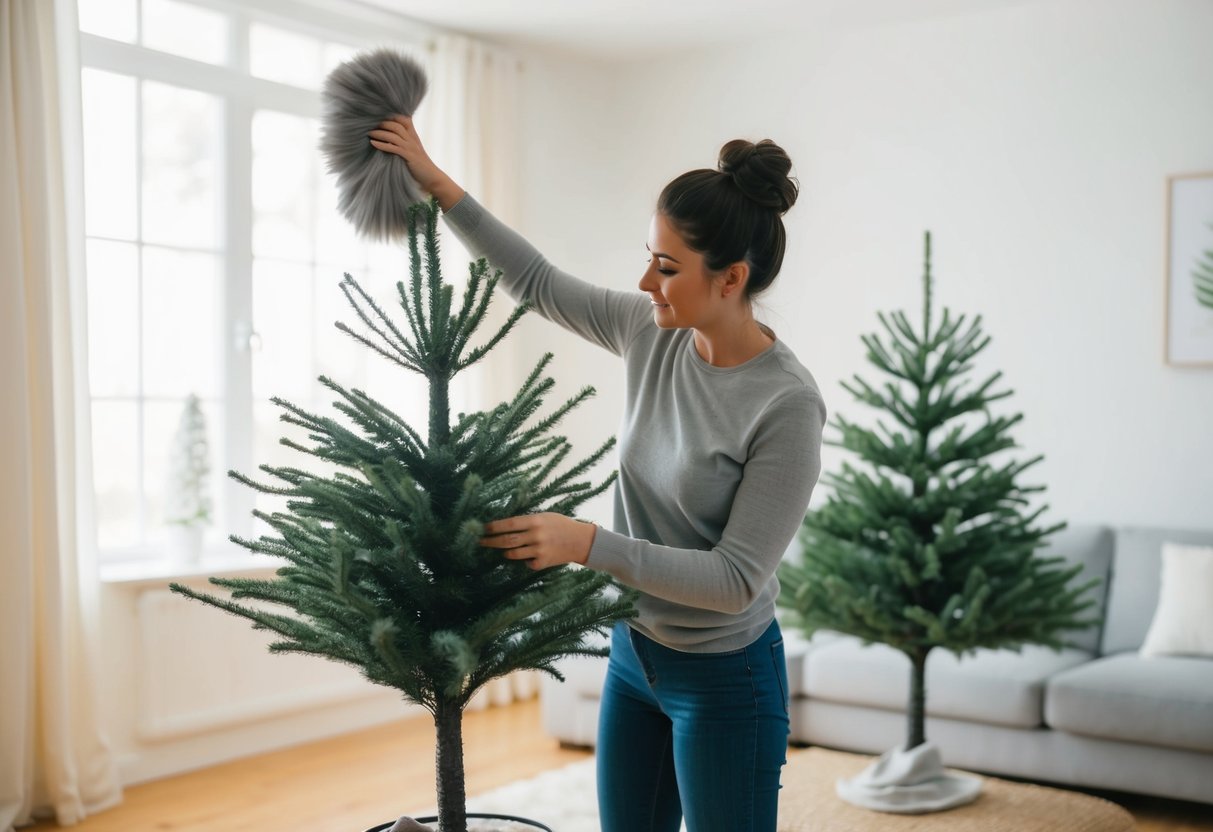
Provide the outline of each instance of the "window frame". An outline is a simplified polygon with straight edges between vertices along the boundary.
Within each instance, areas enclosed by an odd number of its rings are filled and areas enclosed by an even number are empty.
[[[228,17],[228,64],[221,66],[79,31],[81,67],[179,86],[219,96],[222,139],[219,158],[218,210],[222,216],[217,246],[222,267],[221,332],[215,334],[223,348],[221,386],[223,420],[220,458],[227,469],[253,471],[254,403],[252,392],[253,253],[252,132],[254,114],[261,108],[316,120],[323,114],[320,92],[251,76],[249,35],[252,23],[260,23],[361,50],[386,45],[424,53],[432,49],[432,37],[437,30],[386,11],[343,0],[248,0],[238,3],[225,0],[181,0],[195,6],[225,13]],[[98,550],[99,564],[130,578],[134,573],[166,574],[166,554],[145,539],[148,523],[143,515],[148,484],[143,481],[145,432],[141,415],[138,427],[141,543]],[[255,492],[220,472],[212,472],[213,499],[223,506],[223,531],[245,537],[253,536]],[[223,536],[204,551],[205,561],[228,561],[246,551]],[[141,388],[137,397],[92,395],[79,406],[91,409],[94,401],[135,401],[141,405],[154,399]],[[137,149],[136,203],[142,216],[143,149]],[[142,141],[142,107],[136,104],[136,142]],[[150,244],[137,227],[134,243],[141,249]],[[142,28],[142,0],[136,0],[138,27]],[[89,239],[108,240],[114,238],[85,236]]]

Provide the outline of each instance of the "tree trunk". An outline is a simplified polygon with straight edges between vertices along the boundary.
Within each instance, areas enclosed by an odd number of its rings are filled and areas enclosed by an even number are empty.
[[[446,445],[449,440],[450,433],[449,414],[449,377],[431,377],[429,381],[430,403],[428,444],[430,448]]]
[[[907,712],[908,720],[908,737],[904,750],[908,751],[925,742],[925,668],[927,656],[930,651],[929,649],[910,656],[911,664],[911,676],[910,695]]]
[[[450,438],[449,409],[449,379],[445,377],[430,377],[430,401],[429,430],[427,456],[446,453]],[[459,499],[462,483],[456,483],[447,471],[440,471],[427,484],[430,494],[430,504],[434,511],[436,518],[441,522],[445,522]]]
[[[462,740],[462,709],[457,702],[439,701],[434,715],[437,736],[436,765],[439,826],[439,832],[467,832],[465,780]]]

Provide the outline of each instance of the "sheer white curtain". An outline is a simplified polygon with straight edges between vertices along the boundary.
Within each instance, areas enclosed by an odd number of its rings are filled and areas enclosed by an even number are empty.
[[[459,35],[445,35],[435,38],[429,55],[430,95],[416,117],[418,131],[436,163],[490,212],[512,227],[518,221],[518,170],[520,155],[518,107],[520,60],[505,50]],[[539,355],[522,367],[524,354],[515,347],[519,332],[517,325],[486,357],[455,378],[458,386],[452,393],[452,411],[490,408],[516,394]],[[468,705],[473,710],[535,696],[538,688],[538,674],[528,670],[488,684]],[[498,331],[516,305],[499,287],[471,346],[480,346]],[[448,230],[443,236],[443,274],[454,284],[463,286],[470,257]]]
[[[117,770],[99,723],[94,670],[97,603],[89,443],[88,398],[85,345],[75,334],[84,332],[83,201],[78,41],[75,0],[0,0],[0,531],[0,792],[0,829],[9,830],[37,815],[52,815],[61,825],[71,825],[122,800]]]
[[[498,218],[512,227],[518,221],[518,165],[520,157],[518,114],[519,59],[505,50],[459,35],[443,35],[432,40],[429,53],[430,92],[416,116],[419,134],[439,166]],[[527,374],[518,372],[515,330],[482,359],[455,379],[459,390],[451,392],[463,408],[487,409],[514,395]],[[444,276],[455,285],[464,285],[470,258],[453,234],[443,228],[442,253]],[[498,331],[515,305],[500,287],[470,346],[479,346]]]

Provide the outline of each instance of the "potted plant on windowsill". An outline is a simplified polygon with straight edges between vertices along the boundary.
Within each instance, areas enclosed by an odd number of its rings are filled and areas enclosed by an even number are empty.
[[[559,419],[595,391],[589,386],[535,426],[525,426],[554,382],[540,376],[553,354],[545,354],[513,399],[486,412],[461,413],[451,426],[448,387],[453,376],[485,355],[530,307],[521,303],[491,340],[470,352],[465,348],[483,318],[499,277],[482,258],[471,267],[461,309],[452,316],[453,287],[442,282],[438,249],[436,200],[416,202],[400,217],[387,219],[358,201],[357,192],[341,206],[360,231],[407,235],[411,280],[395,284],[411,337],[347,273],[340,286],[368,334],[338,323],[336,327],[394,363],[425,376],[429,386],[429,424],[426,438],[366,393],[321,376],[321,383],[341,397],[333,405],[353,423],[354,429],[275,397],[283,421],[308,429],[311,448],[282,438],[281,443],[331,465],[333,473],[314,473],[291,467],[259,466],[282,485],[260,484],[232,470],[228,475],[262,492],[286,496],[286,512],[253,512],[277,533],[249,540],[231,536],[238,545],[286,560],[274,579],[210,578],[212,584],[232,590],[228,599],[171,584],[174,591],[242,617],[279,636],[270,652],[310,653],[354,666],[371,682],[392,687],[433,714],[436,732],[438,826],[444,832],[469,832],[462,744],[462,714],[470,699],[489,681],[528,668],[561,677],[552,664],[565,655],[604,655],[605,648],[587,646],[584,637],[634,613],[634,592],[620,591],[606,574],[569,565],[539,571],[479,545],[486,521],[543,511],[567,514],[611,485],[615,471],[599,487],[575,480],[614,446],[614,437],[562,475],[553,472],[572,448],[565,437],[548,435]],[[420,68],[393,52],[381,51],[357,57],[333,72],[344,82],[354,82],[375,123],[390,112],[412,114],[424,88],[424,76],[412,78],[414,97],[398,95],[400,73],[421,73]],[[277,614],[239,602],[246,599],[283,606],[291,614]],[[521,819],[501,818],[540,831],[548,827]],[[400,818],[397,830],[418,829],[416,820]],[[408,175],[401,159],[391,175]],[[375,78],[397,79],[376,89]]]

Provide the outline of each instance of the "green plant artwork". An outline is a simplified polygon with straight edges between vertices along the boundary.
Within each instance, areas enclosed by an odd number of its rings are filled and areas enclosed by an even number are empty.
[[[1197,261],[1195,269],[1192,273],[1194,282],[1195,293],[1197,302],[1209,309],[1213,309],[1213,247],[1203,250],[1203,257]],[[1205,223],[1212,231],[1213,223]]]

